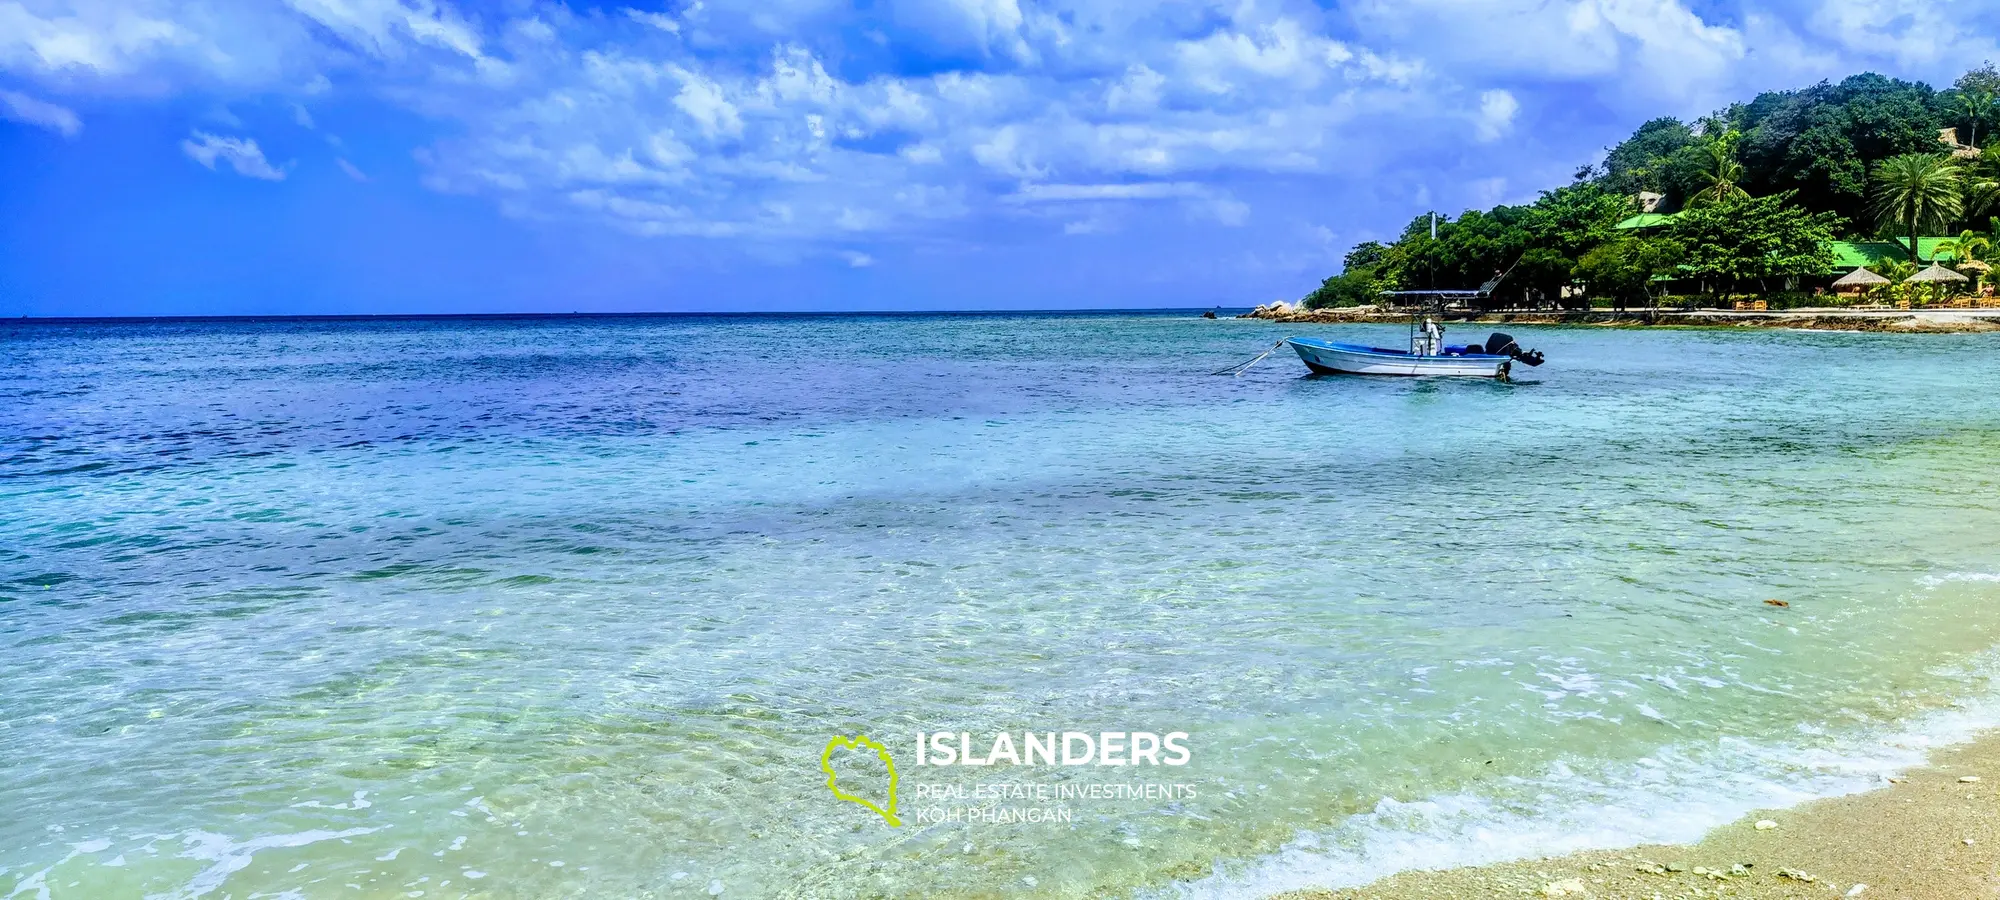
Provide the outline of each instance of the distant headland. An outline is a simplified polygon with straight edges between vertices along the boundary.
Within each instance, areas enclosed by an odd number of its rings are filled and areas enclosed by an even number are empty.
[[[1743,317],[1729,322],[1816,318],[1804,310],[1876,307],[1843,327],[1929,318],[1895,311],[1993,303],[1989,255],[2000,242],[2000,158],[1980,146],[2000,123],[2000,73],[1989,63],[1967,72],[1948,89],[1868,73],[1794,90],[1767,92],[1689,123],[1669,117],[1646,122],[1568,185],[1543,192],[1533,203],[1446,215],[1428,211],[1413,218],[1394,241],[1364,241],[1344,256],[1343,269],[1295,304],[1312,311],[1374,305],[1383,291],[1487,288],[1469,308],[1481,314],[1503,309],[1592,314],[1594,310],[1648,310],[1647,321],[1671,323],[1699,308],[1792,315]],[[1986,325],[1985,315],[1948,317]]]

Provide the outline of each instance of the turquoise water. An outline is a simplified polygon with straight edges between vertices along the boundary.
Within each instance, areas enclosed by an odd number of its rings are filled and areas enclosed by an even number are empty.
[[[1306,378],[1293,358],[1275,355],[1240,380],[1208,376],[1291,333],[1394,342],[1401,328],[1282,326],[1176,315],[569,319],[4,325],[0,345],[0,897],[450,897],[1253,896],[1290,886],[1350,884],[1400,868],[1688,836],[1750,808],[1850,790],[1995,717],[1987,651],[2000,640],[2000,341],[1992,337],[1510,328],[1551,360],[1514,384]],[[1186,731],[1193,760],[1175,769],[914,766],[916,732]],[[1193,796],[1069,802],[1067,822],[916,822],[915,792],[993,783],[1184,785]],[[818,762],[832,735],[881,739],[899,764],[902,828],[829,794]],[[844,756],[850,784],[880,793],[887,778]]]

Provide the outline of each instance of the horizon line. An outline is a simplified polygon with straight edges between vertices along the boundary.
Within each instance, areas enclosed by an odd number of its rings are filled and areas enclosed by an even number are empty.
[[[218,322],[285,321],[380,321],[468,319],[476,320],[626,318],[742,318],[849,317],[984,316],[1029,315],[1039,316],[1189,313],[1255,308],[1219,305],[1191,307],[1133,307],[1010,309],[722,311],[550,312],[386,313],[169,314],[163,315],[56,316],[25,315],[0,320],[5,323],[48,324]]]

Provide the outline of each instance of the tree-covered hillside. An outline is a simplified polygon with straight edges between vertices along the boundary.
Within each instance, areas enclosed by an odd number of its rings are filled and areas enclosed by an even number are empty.
[[[1990,64],[1966,73],[1948,90],[1868,73],[1792,91],[1770,92],[1689,123],[1666,117],[1647,122],[1567,186],[1544,192],[1534,203],[1445,216],[1418,215],[1392,243],[1364,242],[1346,256],[1342,273],[1328,279],[1305,300],[1310,307],[1372,303],[1383,289],[1472,288],[1507,272],[1495,303],[1580,304],[1597,297],[1636,303],[1665,278],[1711,291],[1769,292],[1834,271],[1833,240],[1899,240],[1922,251],[1914,236],[1953,235],[1959,264],[1992,241],[2000,189],[2000,155],[1979,150],[2000,124],[2000,73]],[[1955,145],[1940,138],[1942,129],[1955,129]],[[1651,215],[1633,221],[1650,200]]]

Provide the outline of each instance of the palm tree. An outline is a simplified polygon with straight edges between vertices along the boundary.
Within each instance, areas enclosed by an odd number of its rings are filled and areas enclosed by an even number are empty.
[[[1865,267],[1888,279],[1890,283],[1869,287],[1866,291],[1874,294],[1879,299],[1893,299],[1898,293],[1907,294],[1909,289],[1902,283],[1919,269],[1913,262],[1884,257]]]
[[[1749,197],[1748,193],[1739,184],[1744,174],[1744,168],[1736,158],[1735,147],[1741,132],[1731,129],[1706,142],[1710,158],[1708,165],[1702,174],[1708,185],[1690,198],[1689,205],[1706,205]]]
[[[1950,253],[1954,260],[1953,267],[1972,274],[1975,294],[1980,283],[1984,281],[1991,267],[1985,264],[1979,257],[1992,248],[1992,242],[1988,237],[1973,229],[1966,229],[1955,238],[1940,242],[1936,250],[1941,254]]]
[[[1900,282],[1919,271],[1913,263],[1884,257],[1870,266],[1871,270],[1893,282]]]
[[[1987,91],[1969,90],[1962,93],[1959,98],[1959,106],[1970,122],[1970,135],[1966,145],[1977,147],[1977,130],[1981,122],[1991,114],[1995,104],[1995,95]]]
[[[1982,156],[1962,164],[1962,189],[1963,213],[1968,219],[2000,208],[2000,158],[1982,154]]]
[[[1940,253],[1948,253],[1952,255],[1955,262],[1980,261],[1979,257],[1993,247],[1991,240],[1976,230],[1965,229],[1958,237],[1941,242],[1936,249]]]
[[[1874,173],[1874,196],[1870,211],[1884,225],[1894,223],[1907,227],[1910,241],[1907,249],[1913,262],[1921,262],[1917,238],[1922,229],[1940,230],[1962,213],[1963,206],[1959,170],[1947,155],[1911,153],[1888,158],[1878,164]]]

